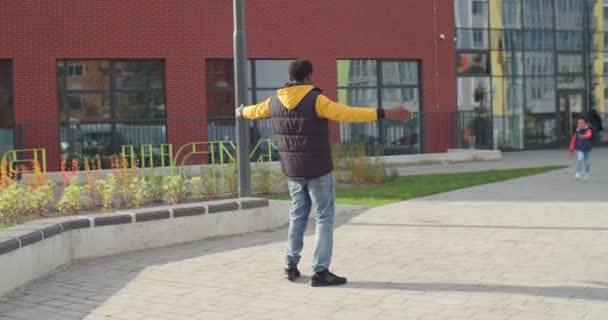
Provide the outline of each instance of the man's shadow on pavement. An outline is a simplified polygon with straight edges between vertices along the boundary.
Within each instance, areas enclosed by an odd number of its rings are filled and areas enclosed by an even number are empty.
[[[350,289],[354,288],[374,290],[393,290],[406,291],[429,292],[456,292],[514,294],[558,298],[603,301],[608,301],[608,288],[604,282],[603,287],[552,286],[526,286],[491,284],[476,284],[454,283],[424,283],[412,282],[402,283],[369,281],[351,281],[347,285]],[[592,282],[598,286],[599,283]]]

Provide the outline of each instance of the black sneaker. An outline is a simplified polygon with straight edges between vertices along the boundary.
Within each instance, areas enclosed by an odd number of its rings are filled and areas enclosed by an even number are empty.
[[[316,272],[311,278],[310,283],[312,287],[328,286],[332,286],[343,285],[347,283],[347,278],[340,277],[332,273],[327,270],[325,270],[320,272]]]
[[[284,270],[288,280],[293,282],[294,281],[302,275],[295,265],[288,265]]]

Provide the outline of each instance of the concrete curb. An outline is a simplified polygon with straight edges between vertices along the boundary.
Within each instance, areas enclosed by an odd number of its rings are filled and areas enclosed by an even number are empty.
[[[95,258],[129,252],[201,240],[221,236],[226,236],[275,229],[285,225],[289,222],[288,209],[289,203],[258,198],[242,198],[236,199],[204,202],[121,211],[112,213],[84,215],[37,220],[0,231],[0,297],[5,295],[34,280],[44,276],[77,260]]]

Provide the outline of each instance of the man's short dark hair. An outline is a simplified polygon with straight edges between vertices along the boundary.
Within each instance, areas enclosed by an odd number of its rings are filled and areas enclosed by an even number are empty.
[[[313,67],[311,62],[307,60],[293,60],[289,65],[289,76],[292,81],[301,82],[305,80],[313,71]]]

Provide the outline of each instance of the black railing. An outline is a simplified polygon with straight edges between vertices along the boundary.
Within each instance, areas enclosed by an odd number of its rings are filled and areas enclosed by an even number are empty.
[[[183,145],[190,143],[200,143],[208,141],[235,141],[235,121],[231,119],[182,118],[176,119],[121,121],[64,121],[22,122],[17,125],[16,136],[16,149],[35,147],[42,147],[48,150],[59,150],[60,155],[67,158],[92,158],[98,155],[105,159],[112,155],[123,152],[123,146],[132,146],[135,153],[141,157],[141,146],[147,147],[145,153],[152,153],[155,157],[161,154],[160,149],[162,144],[171,144],[175,153]],[[413,118],[405,122],[383,120],[379,122],[360,124],[340,124],[340,142],[345,143],[353,143],[364,145],[370,154],[380,151],[385,155],[404,154],[413,154],[425,152],[444,151],[448,148],[493,148],[493,116],[487,112],[465,111],[433,111],[413,114]],[[272,131],[269,120],[251,121],[250,140],[252,148],[262,139],[272,139]],[[262,155],[271,154],[273,161],[277,159],[276,152],[266,144],[262,144],[253,152]],[[53,147],[59,134],[59,145]],[[213,150],[215,155],[220,154],[219,150]]]

